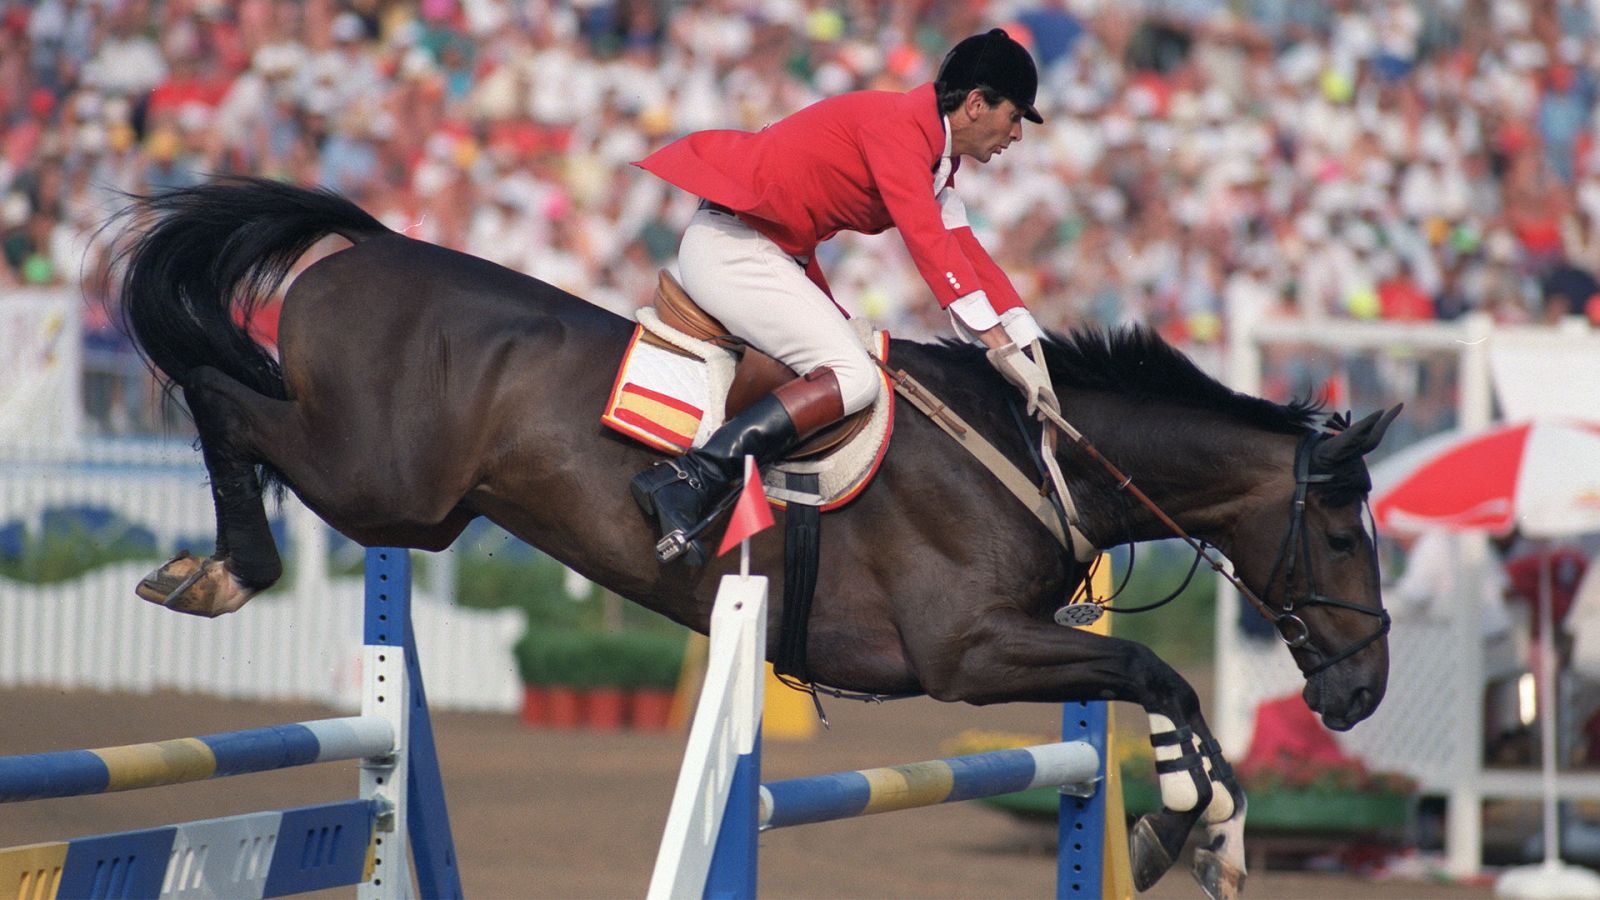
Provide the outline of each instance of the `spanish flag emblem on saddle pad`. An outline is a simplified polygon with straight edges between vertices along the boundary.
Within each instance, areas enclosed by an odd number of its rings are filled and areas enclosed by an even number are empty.
[[[660,451],[676,455],[703,443],[724,421],[723,408],[737,362],[731,351],[680,333],[663,324],[651,308],[640,308],[637,323],[600,420],[605,425]],[[771,503],[783,506],[788,473],[818,474],[822,510],[834,509],[854,498],[869,482],[886,452],[893,414],[894,389],[886,374],[880,372],[883,386],[866,428],[839,448],[819,458],[786,462],[763,468],[763,480]],[[869,352],[881,360],[886,357],[889,338],[886,332],[875,332],[865,339]]]
[[[649,445],[674,454],[682,453],[695,444],[709,399],[710,386],[706,363],[654,338],[641,326],[637,326],[602,420],[608,425]]]

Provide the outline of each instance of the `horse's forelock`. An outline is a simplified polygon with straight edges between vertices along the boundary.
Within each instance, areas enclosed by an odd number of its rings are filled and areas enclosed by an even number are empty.
[[[1321,484],[1320,489],[1326,505],[1337,508],[1364,500],[1370,492],[1372,485],[1369,472],[1364,460],[1359,457],[1334,467],[1331,471],[1324,473],[1330,476],[1330,480]]]

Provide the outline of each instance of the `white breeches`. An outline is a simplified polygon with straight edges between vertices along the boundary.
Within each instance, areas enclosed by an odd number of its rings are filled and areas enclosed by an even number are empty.
[[[870,406],[878,396],[880,381],[875,365],[842,312],[824,292],[807,277],[803,268],[772,241],[732,215],[702,208],[696,212],[682,238],[678,260],[681,284],[701,308],[719,320],[734,334],[803,375],[820,366],[831,367],[837,379],[846,415]]]

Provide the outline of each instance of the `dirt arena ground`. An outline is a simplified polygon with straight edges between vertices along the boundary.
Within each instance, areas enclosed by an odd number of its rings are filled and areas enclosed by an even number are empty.
[[[560,732],[527,728],[511,716],[435,714],[449,805],[466,895],[477,898],[618,898],[643,896],[684,746],[682,734]],[[761,892],[768,897],[864,898],[911,897],[1009,898],[1048,896],[1054,887],[1052,831],[971,803],[770,832],[762,838]],[[235,703],[171,694],[140,696],[27,690],[0,692],[0,755],[94,747],[212,733],[338,714],[320,706]],[[355,795],[356,767],[342,763],[154,790],[0,806],[0,847],[342,798]],[[808,743],[769,743],[764,758],[766,780],[944,756],[943,743],[966,728],[1048,733],[1058,725],[1052,708],[1020,705],[982,709],[915,700],[870,707],[836,700],[827,706],[834,728]],[[1253,871],[1246,895],[1256,898],[1482,898],[1492,895],[1487,887],[1269,871]],[[1204,896],[1179,864],[1145,898],[1196,898]]]

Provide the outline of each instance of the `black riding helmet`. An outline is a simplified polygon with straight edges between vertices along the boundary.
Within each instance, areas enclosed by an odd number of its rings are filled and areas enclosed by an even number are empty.
[[[1020,108],[1024,117],[1035,123],[1043,123],[1042,117],[1034,106],[1038,82],[1037,70],[1029,52],[999,27],[984,33],[963,39],[951,49],[941,64],[937,79],[944,89],[971,89],[985,86],[991,88]]]

